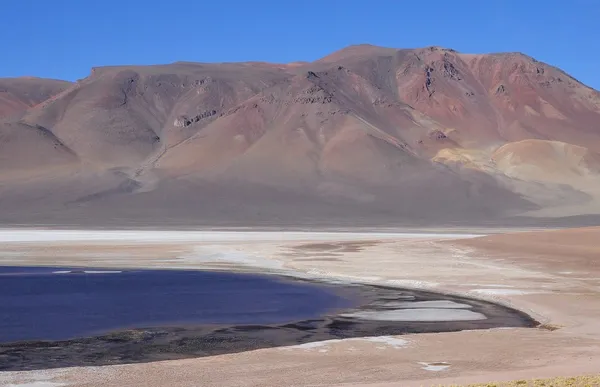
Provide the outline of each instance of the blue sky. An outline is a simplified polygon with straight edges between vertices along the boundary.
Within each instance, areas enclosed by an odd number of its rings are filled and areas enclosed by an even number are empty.
[[[152,1],[134,0],[2,0],[0,10],[3,27],[1,44],[0,77],[29,75],[73,80],[87,76],[91,67],[115,64],[145,64],[168,63],[180,60],[208,62],[257,60],[279,62],[317,59],[345,46],[363,43],[402,48],[436,45],[472,53],[519,51],[561,68],[590,86],[600,89],[600,0],[432,0],[426,1],[378,0],[296,0],[215,1],[189,0]]]

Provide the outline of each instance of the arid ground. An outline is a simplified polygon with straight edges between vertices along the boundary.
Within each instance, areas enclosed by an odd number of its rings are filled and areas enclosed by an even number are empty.
[[[166,267],[285,272],[320,278],[374,283],[460,294],[500,302],[525,311],[542,323],[539,328],[517,329],[498,329],[324,342],[292,347],[273,348],[212,357],[130,365],[0,373],[0,385],[48,387],[69,386],[262,386],[266,385],[357,386],[422,386],[593,374],[600,372],[600,244],[600,228],[506,233],[479,237],[477,230],[463,230],[464,234],[325,233],[231,232],[76,232],[0,230],[0,265],[53,265],[103,267]]]

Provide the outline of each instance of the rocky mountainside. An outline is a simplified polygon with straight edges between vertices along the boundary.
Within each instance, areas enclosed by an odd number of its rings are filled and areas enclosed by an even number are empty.
[[[158,220],[196,224],[230,224],[315,222],[350,223],[367,220],[373,224],[409,224],[416,221],[452,223],[495,222],[570,217],[600,213],[600,94],[556,68],[519,53],[489,54],[464,54],[438,47],[399,50],[365,45],[347,47],[313,63],[272,64],[259,62],[208,64],[182,62],[153,66],[122,66],[94,68],[88,77],[67,87],[58,87],[22,113],[0,120],[0,219],[5,222],[105,222],[145,222]]]
[[[28,77],[20,78],[0,78],[0,118],[10,116],[18,115],[27,109],[40,103],[68,88],[71,84],[71,82],[57,80]]]

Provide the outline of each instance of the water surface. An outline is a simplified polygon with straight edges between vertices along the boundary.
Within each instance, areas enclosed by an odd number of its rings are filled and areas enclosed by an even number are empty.
[[[335,292],[331,287],[305,282],[286,281],[278,277],[236,273],[175,270],[114,270],[25,267],[0,267],[0,342],[27,340],[59,340],[96,335],[118,329],[209,324],[224,325],[258,324],[265,325],[316,318],[340,308],[350,307],[356,303]]]

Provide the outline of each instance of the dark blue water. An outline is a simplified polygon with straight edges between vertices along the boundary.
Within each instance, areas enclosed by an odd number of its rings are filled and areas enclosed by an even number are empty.
[[[335,293],[329,288],[308,283],[285,281],[273,277],[254,275],[216,272],[161,270],[134,270],[117,273],[89,273],[77,272],[58,274],[53,272],[68,270],[63,268],[24,268],[0,267],[0,343],[24,340],[57,340],[89,336],[119,329],[185,325],[194,324],[273,324],[315,318],[326,314],[334,309],[352,306],[353,302]]]

